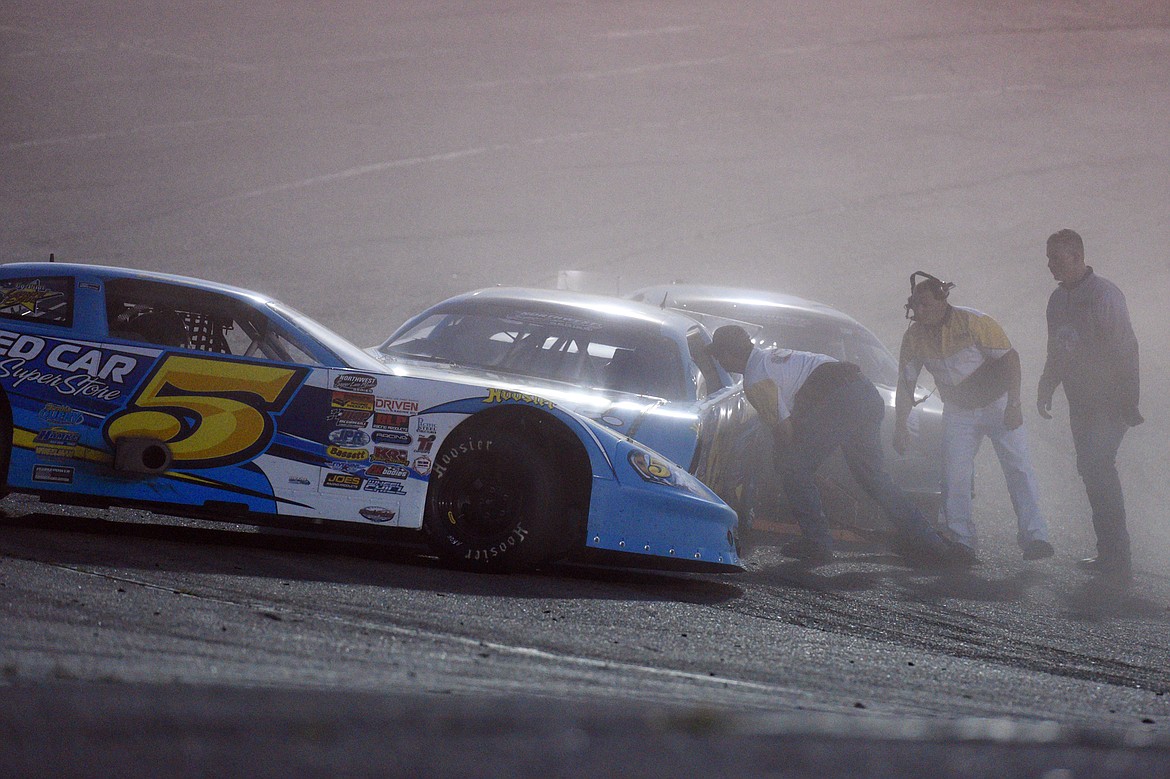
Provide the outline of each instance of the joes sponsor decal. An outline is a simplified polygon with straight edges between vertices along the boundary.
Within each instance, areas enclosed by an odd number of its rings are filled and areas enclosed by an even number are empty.
[[[359,476],[343,473],[328,473],[325,478],[323,485],[327,487],[351,490],[356,490],[360,489],[363,479]]]

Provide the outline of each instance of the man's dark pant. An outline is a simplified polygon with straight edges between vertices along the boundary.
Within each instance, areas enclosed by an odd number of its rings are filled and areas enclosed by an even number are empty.
[[[1097,553],[1101,560],[1128,568],[1130,561],[1130,541],[1126,525],[1126,515],[1121,485],[1115,462],[1119,447],[1128,426],[1111,408],[1091,405],[1070,403],[1070,421],[1077,460],[1077,468],[1085,486],[1092,513],[1092,520],[1097,539]]]
[[[851,473],[864,490],[876,501],[902,534],[912,541],[934,546],[941,544],[941,540],[906,494],[896,486],[884,468],[880,434],[885,405],[874,385],[864,377],[835,388],[820,402],[793,416],[793,442],[783,466],[785,492],[794,515],[807,541],[830,548],[832,544],[819,491],[815,482],[815,473],[824,460],[840,445]]]

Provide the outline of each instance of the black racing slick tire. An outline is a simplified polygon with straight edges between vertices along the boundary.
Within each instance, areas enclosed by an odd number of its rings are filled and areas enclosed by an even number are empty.
[[[482,427],[452,434],[435,457],[423,530],[431,547],[441,558],[462,568],[487,572],[515,571],[553,561],[567,552],[571,535],[570,516],[562,485],[566,482],[555,461],[540,446],[505,429]]]

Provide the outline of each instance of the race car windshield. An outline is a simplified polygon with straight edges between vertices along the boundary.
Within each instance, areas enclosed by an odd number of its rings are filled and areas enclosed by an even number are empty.
[[[500,313],[450,311],[427,316],[380,349],[386,355],[450,363],[462,367],[569,383],[579,386],[678,400],[687,399],[687,381],[679,345],[660,334],[559,313],[513,310]]]

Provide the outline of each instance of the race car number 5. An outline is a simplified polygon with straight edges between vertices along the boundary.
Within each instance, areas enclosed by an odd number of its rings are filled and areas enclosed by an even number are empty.
[[[176,355],[170,355],[159,366],[124,410],[111,417],[106,424],[105,437],[112,442],[124,436],[149,437],[168,443],[176,466],[187,468],[205,468],[229,465],[250,459],[264,450],[271,439],[275,428],[271,414],[282,409],[299,386],[307,370],[287,367],[223,361]]]

